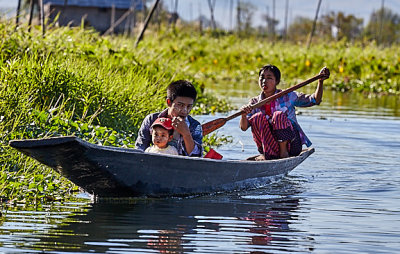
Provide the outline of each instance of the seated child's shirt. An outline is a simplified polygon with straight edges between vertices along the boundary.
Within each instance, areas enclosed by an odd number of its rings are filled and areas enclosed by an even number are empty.
[[[177,155],[179,155],[177,149],[174,147],[170,145],[169,145],[165,148],[160,148],[154,145],[149,147],[144,151],[146,152],[162,154]]]
[[[189,125],[189,129],[195,144],[193,151],[189,155],[185,150],[183,137],[179,135],[178,141],[176,138],[176,131],[174,131],[174,139],[168,144],[175,147],[178,151],[179,155],[183,155],[197,157],[202,157],[202,140],[203,138],[201,124],[196,120],[189,115],[186,119],[187,124]],[[156,119],[160,117],[167,117],[168,109],[166,109],[160,113],[154,113],[147,115],[143,121],[138,133],[138,137],[135,144],[135,148],[144,151],[150,146],[151,142],[151,135],[150,130],[151,126]]]

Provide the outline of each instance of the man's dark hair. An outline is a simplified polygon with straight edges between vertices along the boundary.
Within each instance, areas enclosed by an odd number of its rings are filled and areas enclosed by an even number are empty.
[[[281,76],[281,73],[279,69],[277,69],[279,68],[273,65],[269,64],[264,66],[263,66],[259,72],[259,78],[261,74],[262,73],[267,70],[272,72],[277,82],[277,84],[279,84]]]
[[[187,97],[191,98],[195,101],[197,97],[197,92],[195,88],[191,82],[184,80],[179,80],[171,83],[167,88],[167,99],[170,99],[172,103],[176,98],[177,97]]]

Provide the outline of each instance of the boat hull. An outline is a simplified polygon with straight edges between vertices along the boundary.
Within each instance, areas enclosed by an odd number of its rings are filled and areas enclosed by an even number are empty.
[[[313,148],[304,150],[299,156],[276,160],[260,161],[228,160],[218,160],[180,156],[152,154],[135,149],[101,146],[89,143],[75,137],[58,137],[56,138],[29,140],[15,140],[10,142],[10,146],[14,147],[25,154],[54,169],[90,194],[100,197],[173,196],[183,196],[237,190],[260,187],[287,174],[314,152]]]

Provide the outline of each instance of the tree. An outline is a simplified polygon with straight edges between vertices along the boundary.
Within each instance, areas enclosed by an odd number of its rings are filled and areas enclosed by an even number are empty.
[[[273,19],[273,17],[271,17],[268,13],[262,16],[264,21],[266,22],[267,26],[266,28],[268,36],[269,35],[274,35],[276,30],[276,26],[280,23],[279,22],[277,19]]]
[[[309,18],[299,16],[294,19],[294,20],[290,25],[288,29],[288,38],[291,40],[295,41],[306,40],[306,39],[310,32],[312,28],[313,22],[313,20]]]
[[[365,35],[366,33],[367,38],[375,40],[379,43],[388,44],[396,43],[400,42],[400,15],[393,13],[390,9],[384,8],[378,9],[380,10],[375,11],[371,14],[369,22],[365,30]]]
[[[363,18],[358,18],[352,15],[346,15],[342,12],[334,13],[336,12],[332,12],[328,14],[321,17],[320,32],[329,38],[335,38],[339,40],[346,38],[349,40],[353,40],[358,38],[361,36],[363,29]]]
[[[254,4],[253,6],[250,2],[245,2],[239,1],[238,4],[237,9],[238,13],[237,17],[238,31],[242,31],[244,34],[248,34],[251,32],[252,24],[252,19],[254,15],[255,8]]]

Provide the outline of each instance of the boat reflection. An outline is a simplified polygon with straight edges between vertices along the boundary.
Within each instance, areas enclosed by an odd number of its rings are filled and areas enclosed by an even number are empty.
[[[261,245],[268,245],[272,241],[289,241],[289,239],[283,236],[279,236],[278,232],[290,232],[290,225],[291,221],[297,220],[297,215],[291,213],[298,208],[299,200],[297,199],[287,199],[280,204],[283,206],[272,207],[268,210],[262,211],[251,211],[248,216],[243,219],[254,222],[256,226],[250,228],[250,232],[258,234],[252,237],[252,244]]]
[[[72,223],[63,224],[41,236],[40,248],[47,251],[68,250],[78,250],[82,252],[109,252],[114,253],[155,251],[161,253],[206,252],[245,253],[266,253],[277,249],[281,252],[296,252],[305,244],[300,241],[308,241],[307,233],[296,228],[298,217],[297,218],[300,200],[293,195],[265,195],[266,189],[252,192],[248,195],[232,194],[183,199],[132,200],[120,203],[106,201],[92,204],[88,212],[72,216],[74,219]]]
[[[245,213],[245,216],[225,216],[207,215],[201,215],[194,216],[195,221],[193,229],[187,225],[180,225],[173,230],[169,229],[157,230],[144,230],[140,231],[142,238],[148,239],[147,246],[162,253],[180,253],[189,251],[198,252],[205,252],[213,250],[224,250],[229,252],[258,253],[262,250],[266,251],[271,250],[268,246],[271,245],[279,246],[281,251],[287,247],[287,252],[293,252],[294,247],[290,241],[292,237],[291,232],[290,224],[298,218],[291,213],[298,208],[299,200],[295,198],[285,198],[272,200],[265,206],[259,206],[254,210],[246,211],[239,211],[237,206],[232,207],[234,212]]]

